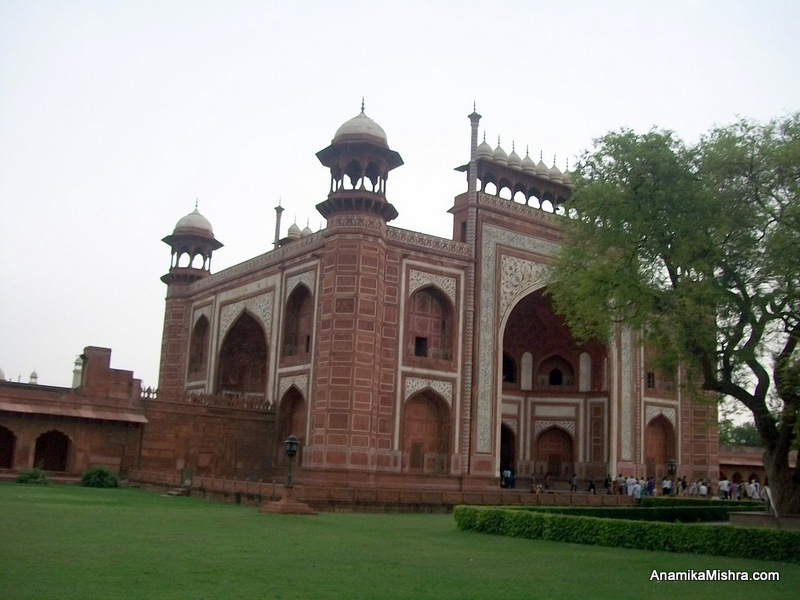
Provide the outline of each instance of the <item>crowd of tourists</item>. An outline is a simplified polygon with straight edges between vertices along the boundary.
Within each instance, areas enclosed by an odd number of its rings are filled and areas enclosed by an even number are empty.
[[[669,495],[697,497],[701,498],[715,496],[709,481],[702,479],[687,481],[686,476],[673,480],[664,476],[659,484],[654,477],[638,478],[631,476],[625,477],[620,473],[617,477],[612,479],[610,475],[606,478],[605,486],[607,493],[631,496],[638,500],[646,496]],[[738,482],[724,478],[719,483],[716,495],[721,500],[740,500],[744,499],[763,500],[762,488],[758,480],[753,479],[749,482]]]

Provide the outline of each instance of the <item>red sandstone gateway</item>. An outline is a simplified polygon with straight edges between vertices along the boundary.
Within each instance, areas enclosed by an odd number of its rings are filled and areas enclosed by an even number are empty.
[[[458,169],[467,175],[467,191],[454,199],[452,240],[389,226],[404,204],[388,202],[388,173],[404,163],[381,128],[363,110],[337,130],[330,145],[316,154],[332,176],[326,199],[316,205],[327,224],[318,232],[292,225],[282,239],[278,206],[273,250],[218,273],[211,273],[212,253],[222,248],[208,220],[195,208],[164,239],[173,254],[167,275],[167,293],[158,390],[140,393],[140,383],[128,372],[110,369],[108,349],[86,348],[82,374],[73,389],[0,383],[0,468],[23,469],[42,461],[47,469],[76,473],[95,463],[129,472],[281,482],[285,476],[284,440],[292,433],[301,441],[294,474],[298,484],[356,489],[480,492],[498,486],[501,470],[512,471],[518,493],[545,481],[555,490],[574,473],[583,481],[602,481],[610,474],[664,477],[670,459],[677,463],[676,477],[717,479],[718,451],[715,407],[695,404],[680,391],[680,374],[656,370],[632,331],[619,330],[613,338],[578,345],[546,295],[546,268],[559,246],[562,206],[573,189],[569,173],[533,160],[478,141],[479,114],[471,113],[470,162]]]

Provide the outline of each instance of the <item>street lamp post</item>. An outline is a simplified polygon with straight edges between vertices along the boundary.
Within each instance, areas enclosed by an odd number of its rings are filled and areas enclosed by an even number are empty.
[[[285,452],[289,460],[286,487],[293,488],[292,475],[292,459],[297,454],[300,442],[294,434],[292,434],[284,441]]]
[[[675,495],[676,490],[675,489],[676,485],[675,476],[677,468],[677,464],[674,459],[670,459],[667,464],[667,471],[671,482],[670,493],[671,495]]]

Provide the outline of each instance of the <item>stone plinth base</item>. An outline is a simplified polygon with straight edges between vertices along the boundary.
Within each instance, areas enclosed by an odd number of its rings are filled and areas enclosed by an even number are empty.
[[[782,529],[791,530],[800,530],[800,517],[794,516],[783,516],[778,519],[771,513],[759,512],[730,512],[729,517],[731,524],[735,525],[752,527]]]
[[[310,515],[315,515],[316,513],[309,505],[296,499],[294,495],[294,488],[291,486],[284,486],[284,494],[280,500],[263,504],[258,511],[261,513],[287,514]]]

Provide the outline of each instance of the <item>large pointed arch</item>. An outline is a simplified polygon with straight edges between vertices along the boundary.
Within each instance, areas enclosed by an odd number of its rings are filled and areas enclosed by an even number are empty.
[[[267,365],[268,351],[265,333],[259,321],[248,311],[244,311],[229,329],[221,346],[217,371],[217,392],[223,394],[265,395],[267,384]]]

